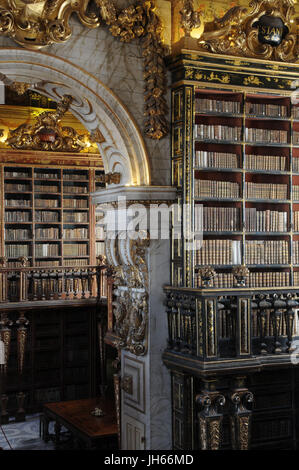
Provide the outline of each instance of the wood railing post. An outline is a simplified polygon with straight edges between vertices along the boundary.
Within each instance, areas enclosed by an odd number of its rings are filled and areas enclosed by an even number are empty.
[[[28,299],[28,294],[27,277],[27,271],[22,269],[28,267],[29,263],[28,258],[26,257],[21,257],[17,259],[21,266],[20,269],[19,290],[19,300],[20,302],[29,300]]]
[[[8,300],[8,280],[7,271],[5,271],[5,268],[7,268],[7,258],[5,257],[1,257],[0,260],[0,302],[7,302]],[[2,273],[1,269],[3,269]]]

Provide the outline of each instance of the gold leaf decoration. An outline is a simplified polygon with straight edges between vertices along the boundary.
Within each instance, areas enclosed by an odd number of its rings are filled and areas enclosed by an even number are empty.
[[[241,6],[234,6],[221,18],[216,18],[212,21],[205,24],[203,33],[198,43],[201,50],[215,53],[226,54],[236,56],[258,58],[266,60],[274,60],[288,62],[297,62],[298,58],[298,47],[296,23],[293,19],[295,12],[294,8],[295,0],[251,0],[250,5],[250,10]],[[265,16],[281,20],[287,32],[280,43],[276,45],[260,42],[258,37],[259,35],[258,22]]]

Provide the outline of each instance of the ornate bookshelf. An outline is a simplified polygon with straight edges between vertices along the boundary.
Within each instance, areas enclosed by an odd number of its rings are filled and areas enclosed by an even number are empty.
[[[250,271],[248,287],[259,287],[292,286],[298,283],[299,259],[298,255],[299,165],[298,133],[299,129],[299,105],[292,105],[290,96],[282,95],[280,89],[259,90],[248,87],[226,89],[220,85],[194,83],[173,88],[172,100],[173,134],[172,160],[173,164],[173,184],[181,188],[181,203],[192,204],[192,215],[189,226],[193,229],[202,225],[197,219],[196,206],[202,206],[203,247],[198,251],[186,252],[183,245],[174,242],[172,254],[173,266],[173,286],[201,287],[201,280],[198,273],[201,266],[212,265],[218,274],[212,282],[215,287],[232,287],[233,277],[230,273],[233,265],[246,264]]]
[[[230,10],[223,19],[204,25],[204,32],[199,40],[187,36],[174,45],[168,63],[172,78],[172,184],[178,188],[178,203],[182,210],[173,213],[173,236],[171,254],[172,276],[171,285],[165,287],[168,328],[168,344],[163,355],[163,362],[172,372],[173,449],[260,449],[296,449],[299,444],[297,420],[299,415],[298,388],[299,376],[294,357],[298,356],[299,262],[299,191],[299,108],[291,99],[297,95],[298,58],[297,18],[288,26],[294,38],[288,58],[278,53],[287,45],[285,40],[278,48],[258,42],[261,29],[255,28],[253,19],[259,22],[267,10],[270,22],[274,11],[286,22],[283,7],[292,16],[290,2],[259,0],[251,5],[253,13],[238,6]],[[202,227],[203,241],[201,248],[181,238],[176,239],[178,225],[189,234]],[[241,43],[244,53],[237,50]]]
[[[47,156],[48,163],[44,165],[36,164],[23,164],[20,155],[16,155],[15,160],[11,163],[13,152],[9,152],[9,162],[5,162],[8,152],[2,151],[2,161],[0,165],[1,177],[0,181],[1,193],[1,256],[8,257],[8,267],[15,267],[19,265],[17,259],[22,256],[28,257],[30,266],[40,267],[47,266],[83,266],[96,264],[96,256],[103,253],[103,242],[102,235],[95,227],[95,210],[91,203],[90,193],[103,186],[103,169],[82,164],[82,154],[78,160],[78,155],[74,154],[72,158],[73,165],[69,164],[70,154],[66,165],[56,165],[57,154]]]

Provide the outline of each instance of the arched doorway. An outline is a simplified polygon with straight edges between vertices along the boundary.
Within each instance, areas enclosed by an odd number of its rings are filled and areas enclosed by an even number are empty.
[[[66,60],[46,53],[10,48],[2,48],[0,52],[0,71],[12,80],[36,84],[36,90],[57,101],[61,99],[64,94],[71,94],[75,99],[70,109],[89,131],[93,131],[98,128],[103,136],[103,142],[98,145],[102,156],[106,173],[115,172],[122,173],[120,185],[150,185],[150,173],[148,157],[143,139],[136,123],[128,111],[115,94],[101,82],[83,69]]]

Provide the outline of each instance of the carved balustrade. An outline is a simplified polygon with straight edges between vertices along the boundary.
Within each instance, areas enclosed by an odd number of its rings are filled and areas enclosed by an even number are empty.
[[[249,358],[289,355],[292,351],[292,343],[297,334],[295,326],[299,304],[299,291],[295,288],[250,290],[249,288],[242,288],[230,289],[225,291],[217,288],[200,290],[166,287],[166,308],[168,319],[168,349],[185,355],[197,357],[204,361],[221,361],[225,359],[238,360],[242,358]]]
[[[222,448],[223,440],[222,431],[224,415],[230,424],[230,446],[234,449],[248,449],[250,445],[252,410],[254,406],[254,396],[248,388],[250,374],[268,368],[294,367],[298,360],[293,360],[298,354],[298,332],[299,293],[297,287],[271,289],[267,288],[254,289],[239,287],[227,289],[209,288],[195,289],[166,287],[166,310],[168,318],[168,345],[163,355],[163,362],[172,371],[174,427],[174,445],[177,449],[194,448],[213,450]]]
[[[0,268],[0,303],[42,301],[73,300],[84,300],[94,298],[106,297],[106,285],[105,266],[99,266],[69,267],[45,267],[41,268],[35,267]]]

